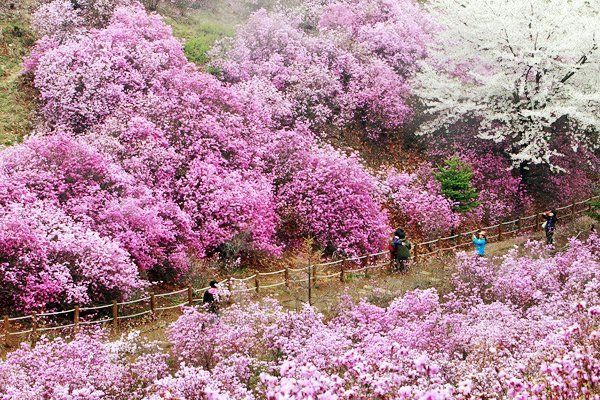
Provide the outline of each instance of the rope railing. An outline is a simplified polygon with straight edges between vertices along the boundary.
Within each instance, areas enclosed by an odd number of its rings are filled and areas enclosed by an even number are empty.
[[[201,302],[193,295],[205,291],[209,287],[195,288],[189,285],[185,288],[166,293],[149,294],[141,298],[109,304],[81,307],[76,306],[74,309],[11,317],[4,315],[0,332],[8,345],[10,338],[30,335],[31,340],[35,343],[35,336],[41,333],[71,329],[77,330],[81,326],[111,323],[118,331],[121,321],[146,316],[156,318],[158,312],[171,310]],[[380,259],[390,253],[384,250],[373,254],[361,255],[309,265],[299,268],[288,268],[266,272],[258,272],[246,277],[229,277],[220,282],[229,285],[232,294],[255,292],[266,289],[297,284],[308,287],[310,304],[311,287],[317,282],[337,278],[344,283],[348,274],[355,274],[363,272],[367,275],[369,270],[390,267],[392,258]],[[479,229],[413,244],[412,254],[416,263],[425,258],[471,245],[470,237]],[[508,221],[504,221],[480,229],[492,232],[487,238],[500,240],[511,235],[541,228],[540,212]],[[570,210],[565,216],[574,217],[590,210],[589,202],[600,197],[594,196],[588,199],[576,202],[557,208],[557,211]],[[51,326],[39,326],[42,318],[54,319],[63,324]],[[85,319],[80,321],[81,312],[94,312]],[[157,305],[159,299],[176,303]],[[283,280],[269,281],[269,278],[277,277],[283,275]],[[129,315],[121,311],[125,306],[131,308]],[[303,273],[307,276],[301,279],[297,273]],[[577,208],[587,203],[589,207]],[[530,220],[534,223],[523,223]],[[176,299],[171,296],[181,296]],[[72,319],[66,319],[72,314]],[[241,283],[240,287],[233,286]],[[186,300],[182,301],[185,293]]]

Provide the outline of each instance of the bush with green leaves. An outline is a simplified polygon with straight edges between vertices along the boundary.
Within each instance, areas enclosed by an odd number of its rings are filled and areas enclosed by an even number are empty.
[[[479,194],[472,184],[473,176],[473,171],[470,165],[462,161],[456,156],[444,161],[444,164],[438,167],[438,171],[435,175],[437,181],[441,183],[442,194],[447,198],[455,203],[455,209],[460,212],[466,212],[478,206],[479,202],[477,201]]]

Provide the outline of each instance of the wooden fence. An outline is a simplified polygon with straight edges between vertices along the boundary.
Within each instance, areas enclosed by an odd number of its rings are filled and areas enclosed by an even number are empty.
[[[167,293],[151,294],[138,299],[95,306],[83,307],[76,306],[72,309],[62,311],[38,313],[23,316],[11,317],[4,315],[0,332],[6,345],[23,340],[30,340],[33,344],[40,335],[51,332],[60,333],[65,330],[76,332],[82,327],[92,325],[110,325],[114,331],[118,331],[121,325],[128,320],[146,316],[157,319],[162,312],[202,302],[202,293],[209,287],[195,288],[189,284],[186,288]],[[391,264],[388,250],[377,253],[310,265],[300,268],[287,268],[270,272],[261,272],[242,278],[229,277],[221,282],[227,285],[234,299],[235,294],[249,292],[259,293],[277,287],[284,287],[290,289],[296,286],[307,290],[309,304],[312,299],[312,289],[317,282],[334,279],[344,282],[350,274],[363,274],[368,277],[370,270],[389,268]],[[415,263],[438,254],[472,246],[471,237],[477,231],[470,231],[415,244],[412,251]],[[488,232],[488,239],[500,241],[511,236],[541,229],[542,219],[540,212],[532,215],[482,228]],[[589,202],[600,197],[594,197],[558,208],[558,219],[573,218],[590,210]]]

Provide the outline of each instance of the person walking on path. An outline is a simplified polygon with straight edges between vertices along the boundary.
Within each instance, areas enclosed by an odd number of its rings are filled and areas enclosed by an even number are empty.
[[[482,230],[480,230],[474,235],[473,236],[472,241],[475,247],[476,252],[478,256],[483,257],[485,256],[485,250],[487,242],[486,232]]]
[[[411,257],[411,243],[406,238],[406,234],[402,231],[400,232],[396,231],[397,242],[396,249],[395,269],[401,272],[405,270]]]
[[[545,211],[542,215],[545,221],[542,225],[545,231],[546,239],[546,244],[551,246],[554,242],[554,234],[556,226],[557,218],[557,214],[555,210]]]
[[[208,311],[212,313],[217,314],[218,309],[217,308],[217,304],[219,297],[217,285],[218,281],[212,280],[209,284],[209,288],[204,292],[203,297],[203,305],[207,307]]]

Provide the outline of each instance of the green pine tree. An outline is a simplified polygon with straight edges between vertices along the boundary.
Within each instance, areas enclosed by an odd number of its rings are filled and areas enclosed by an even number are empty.
[[[444,165],[438,167],[438,172],[434,174],[436,179],[441,184],[442,194],[456,204],[455,209],[460,212],[466,212],[476,207],[480,204],[477,200],[479,196],[478,192],[472,185],[473,172],[471,166],[463,162],[458,157],[454,157],[444,161]]]

